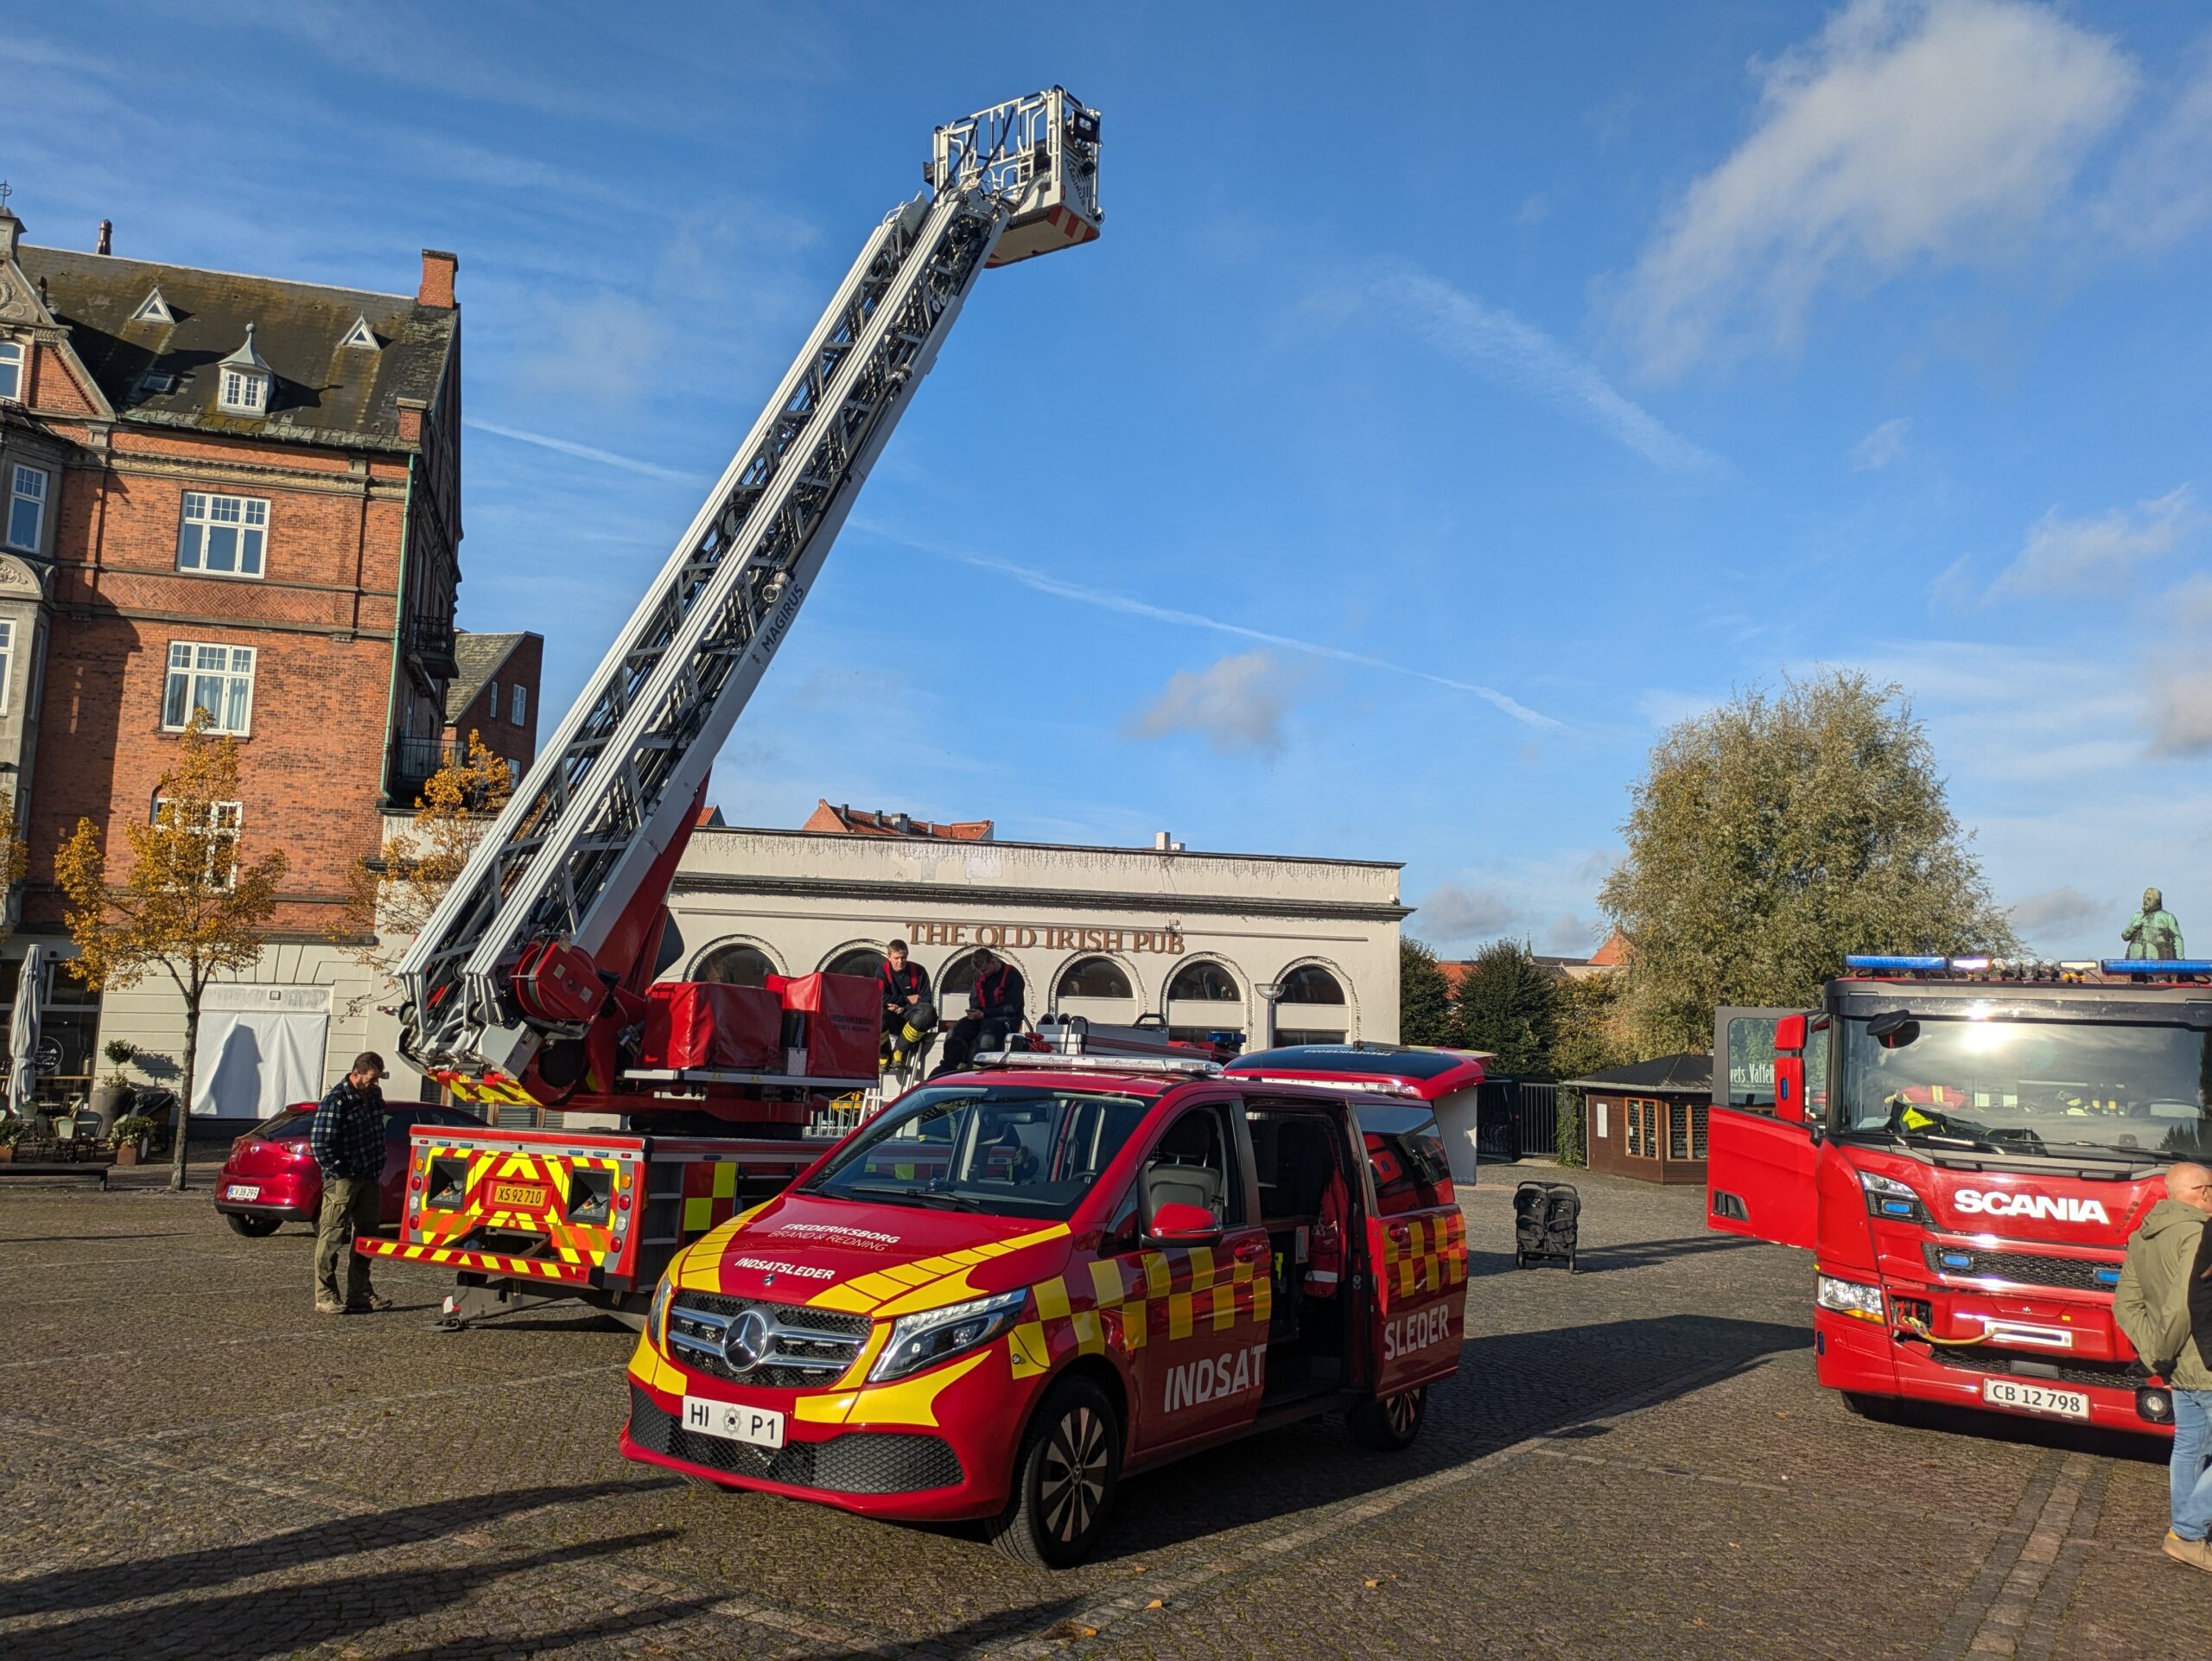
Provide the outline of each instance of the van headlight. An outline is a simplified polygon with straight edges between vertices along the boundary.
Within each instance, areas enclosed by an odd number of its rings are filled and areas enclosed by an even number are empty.
[[[1879,1323],[1885,1320],[1883,1292],[1878,1286],[1863,1284],[1822,1274],[1817,1277],[1816,1304],[1821,1308],[1855,1318]]]
[[[656,1349],[665,1352],[665,1321],[675,1294],[675,1264],[673,1261],[658,1285],[649,1308],[646,1327],[647,1338]]]
[[[890,1338],[868,1375],[872,1383],[904,1378],[991,1342],[1017,1324],[1029,1298],[1026,1289],[895,1319]]]

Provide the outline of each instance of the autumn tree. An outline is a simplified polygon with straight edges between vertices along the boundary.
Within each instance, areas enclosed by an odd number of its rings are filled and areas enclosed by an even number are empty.
[[[1452,1042],[1452,1015],[1449,984],[1433,949],[1419,940],[1408,938],[1401,941],[1401,1041],[1412,1045],[1444,1046]]]
[[[1527,944],[1501,939],[1484,948],[1471,962],[1461,980],[1455,1041],[1465,1047],[1494,1053],[1499,1074],[1520,1079],[1541,1079],[1550,1076],[1550,1055],[1555,1025],[1554,983],[1550,972],[1538,964]]]
[[[1599,899],[1630,947],[1623,994],[1626,1025],[1645,1053],[1708,1047],[1714,1008],[1727,1003],[1811,1006],[1847,951],[1954,953],[2017,951],[2016,940],[1949,806],[1930,745],[1901,689],[1850,671],[1833,671],[1771,694],[1755,689],[1669,729],[1652,751],[1647,773],[1633,789],[1625,858],[1607,880]]]
[[[460,758],[440,767],[423,785],[410,825],[385,836],[377,858],[359,862],[351,874],[348,900],[333,938],[389,987],[406,947],[422,930],[467,863],[469,856],[513,789],[509,761],[489,750],[473,730]]]
[[[186,1188],[187,1124],[194,1085],[201,1004],[207,987],[222,975],[249,970],[257,963],[287,861],[280,850],[245,862],[238,849],[239,760],[236,739],[207,735],[205,711],[194,713],[173,764],[161,777],[152,818],[123,825],[129,861],[119,880],[114,880],[99,825],[82,818],[56,857],[55,875],[70,907],[64,920],[79,952],[67,967],[80,981],[93,989],[126,987],[158,971],[168,974],[184,999],[187,1021],[181,1091],[176,1103],[171,1189]]]
[[[11,935],[18,910],[14,903],[14,890],[27,873],[29,862],[29,846],[20,834],[13,800],[0,799],[0,940]]]

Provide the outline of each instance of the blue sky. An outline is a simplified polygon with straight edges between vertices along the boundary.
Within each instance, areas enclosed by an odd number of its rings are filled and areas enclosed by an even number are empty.
[[[1193,848],[1402,859],[1413,931],[1452,951],[1507,932],[1559,951],[1590,945],[1630,784],[1662,726],[1744,687],[1826,664],[1862,666],[1911,693],[1993,881],[2035,947],[2107,950],[2146,881],[2212,945],[2212,19],[2192,4],[1855,3],[1844,6],[1036,8],[964,29],[943,9],[223,5],[36,9],[0,36],[10,115],[0,162],[34,242],[86,246],[108,216],[119,253],[404,291],[426,244],[460,253],[467,421],[463,626],[546,634],[549,711],[566,703],[692,512],[870,226],[917,185],[933,124],[1054,81],[1103,110],[1105,235],[1093,245],[986,276],[864,497],[804,617],[717,767],[713,795],[736,822],[796,825],[817,799],[997,822],[1004,837],[1132,843],[1166,827]]]

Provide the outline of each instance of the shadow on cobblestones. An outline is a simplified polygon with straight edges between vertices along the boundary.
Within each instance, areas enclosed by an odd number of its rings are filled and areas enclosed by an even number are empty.
[[[21,1632],[28,1653],[55,1657],[114,1657],[174,1654],[254,1658],[287,1654],[447,1608],[497,1581],[537,1570],[658,1546],[675,1537],[680,1531],[661,1528],[495,1561],[369,1573],[209,1598],[142,1606]]]
[[[1715,1252],[1758,1249],[1758,1243],[1744,1238],[1710,1234],[1592,1248],[1579,1251],[1578,1268],[1583,1272],[1641,1267],[1650,1263]]]
[[[658,1604],[651,1611],[626,1611],[548,1632],[520,1635],[507,1632],[454,1637],[435,1645],[395,1651],[392,1661],[473,1661],[476,1658],[505,1658],[521,1655],[539,1656],[618,1639],[626,1651],[635,1650],[656,1629],[683,1622],[712,1610],[721,1599],[711,1594]]]
[[[521,1512],[679,1486],[671,1480],[643,1483],[629,1480],[528,1488],[342,1518],[238,1544],[118,1565],[111,1562],[51,1573],[0,1586],[0,1620],[99,1607],[118,1601],[200,1589],[337,1557],[421,1543],[469,1531]]]

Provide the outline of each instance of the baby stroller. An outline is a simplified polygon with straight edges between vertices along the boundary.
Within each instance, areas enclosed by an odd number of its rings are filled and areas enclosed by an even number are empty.
[[[1574,1273],[1579,1226],[1580,1201],[1578,1191],[1571,1184],[1529,1181],[1518,1184],[1514,1197],[1516,1268],[1528,1268],[1534,1260],[1565,1258],[1569,1274]]]

